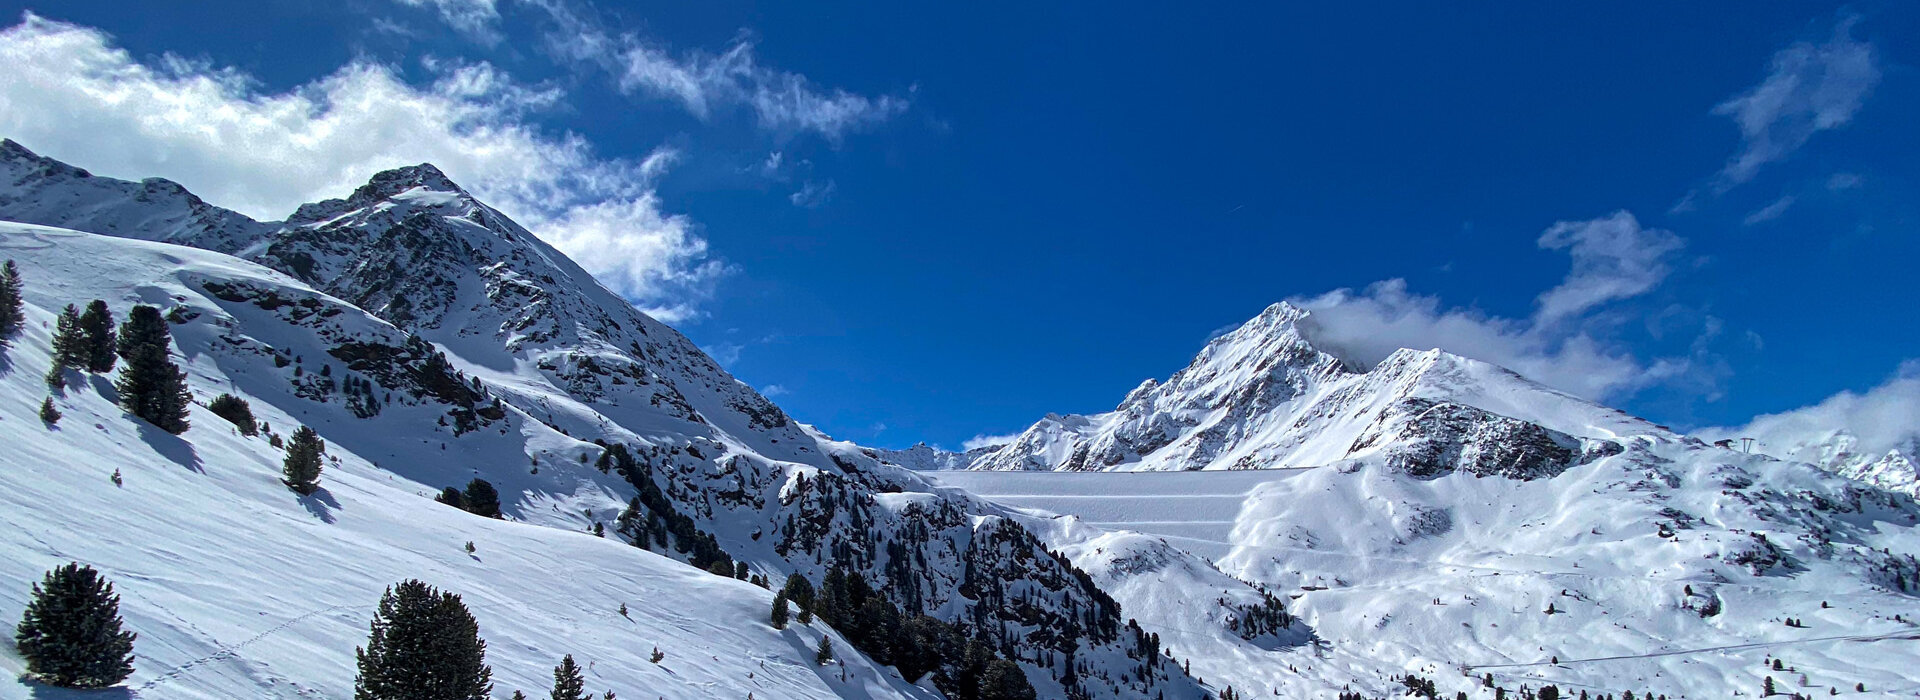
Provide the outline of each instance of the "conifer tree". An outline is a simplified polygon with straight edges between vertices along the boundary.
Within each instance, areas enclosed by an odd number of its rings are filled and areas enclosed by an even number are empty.
[[[770,620],[774,629],[779,630],[786,628],[789,617],[789,603],[784,593],[777,593],[773,600]]]
[[[325,444],[311,428],[303,425],[296,429],[291,437],[283,464],[284,483],[296,492],[307,495],[318,489]]]
[[[465,509],[465,497],[462,491],[458,488],[449,486],[444,488],[441,492],[435,499],[438,502],[457,508]]]
[[[832,662],[834,658],[831,642],[827,636],[823,634],[817,647],[816,656],[815,660],[817,665],[825,665]]]
[[[581,670],[569,654],[564,656],[561,664],[554,669],[554,684],[550,700],[589,700],[589,696],[584,691],[584,681]]]
[[[77,321],[83,335],[86,353],[85,370],[94,373],[106,373],[113,369],[116,361],[117,341],[112,314],[103,300],[92,300]]]
[[[358,671],[355,682],[354,700],[487,700],[492,690],[491,669],[485,662],[486,642],[479,637],[477,623],[457,594],[437,590],[419,580],[408,580],[388,589],[382,597],[372,622],[368,645],[356,649]]]
[[[51,395],[44,400],[39,412],[40,418],[49,426],[57,424],[62,415],[54,404]]]
[[[56,319],[55,332],[51,341],[51,352],[55,368],[79,368],[84,369],[87,365],[88,352],[84,333],[81,328],[79,311],[76,306],[69,303]]]
[[[24,305],[21,279],[16,265],[10,258],[0,268],[0,350],[9,347],[12,341],[25,328]]]
[[[80,688],[108,687],[125,679],[133,671],[132,650],[136,634],[122,630],[123,621],[118,614],[119,599],[111,585],[91,567],[72,562],[47,573],[42,582],[32,587],[32,597],[16,630],[16,646],[27,662],[27,671],[50,685]]]
[[[495,487],[488,481],[476,478],[469,483],[464,494],[464,507],[470,512],[485,517],[498,518],[502,517],[499,494]]]
[[[170,433],[179,434],[188,429],[187,408],[192,400],[185,381],[187,375],[173,363],[169,355],[170,336],[165,321],[154,306],[140,305],[134,307],[127,321],[120,327],[118,340],[120,355],[126,362],[116,383],[123,409]]]

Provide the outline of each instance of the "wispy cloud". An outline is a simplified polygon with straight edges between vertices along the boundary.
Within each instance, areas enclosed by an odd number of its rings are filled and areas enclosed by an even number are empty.
[[[236,69],[203,65],[166,54],[150,64],[137,61],[102,31],[29,15],[0,34],[0,133],[47,155],[123,179],[167,176],[213,202],[265,220],[283,218],[301,203],[342,195],[382,169],[428,161],[580,262],[600,280],[666,321],[693,316],[727,268],[709,258],[706,242],[690,219],[664,212],[653,186],[672,160],[670,150],[639,161],[600,158],[579,135],[550,133],[529,122],[528,116],[560,106],[566,96],[557,88],[522,85],[486,63],[428,62],[432,83],[411,85],[393,67],[356,60],[324,77],[281,93],[261,91],[259,81]]]
[[[1752,179],[1764,165],[1784,159],[1804,145],[1815,133],[1842,127],[1852,119],[1882,77],[1873,46],[1851,36],[1859,17],[1849,15],[1839,20],[1828,40],[1822,43],[1797,42],[1774,54],[1768,75],[1759,84],[1713,108],[1713,114],[1730,117],[1741,131],[1742,147],[1716,177],[1715,189],[1722,192]]]
[[[1684,247],[1684,241],[1669,231],[1643,227],[1631,213],[1623,210],[1598,219],[1558,222],[1546,230],[1538,240],[1539,247],[1551,250],[1567,250],[1572,260],[1572,269],[1562,283],[1537,297],[1536,323],[1547,324],[1578,315],[1596,306],[1612,301],[1640,295],[1664,280],[1669,273],[1668,256]]]
[[[1563,282],[1539,296],[1537,311],[1531,319],[1503,318],[1471,308],[1447,307],[1438,297],[1411,292],[1405,279],[1389,279],[1359,290],[1343,289],[1290,301],[1311,311],[1313,342],[1363,365],[1376,364],[1398,348],[1438,349],[1500,365],[1563,391],[1592,399],[1619,398],[1656,385],[1679,382],[1711,391],[1715,379],[1694,356],[1644,360],[1587,328],[1606,304],[1645,294],[1667,277],[1666,257],[1685,243],[1670,232],[1644,228],[1626,211],[1595,220],[1557,223],[1540,238],[1542,247],[1569,250],[1574,266]],[[1700,330],[1703,338],[1718,331],[1709,324]]]
[[[1797,198],[1792,195],[1786,195],[1763,207],[1747,215],[1743,220],[1743,225],[1752,226],[1779,218],[1796,202]]]
[[[1758,416],[1744,426],[1703,429],[1697,433],[1704,439],[1751,437],[1758,441],[1760,451],[1779,457],[1812,460],[1819,458],[1814,453],[1841,430],[1851,434],[1857,442],[1855,448],[1859,454],[1878,455],[1898,447],[1908,447],[1920,440],[1920,360],[1908,360],[1888,379],[1864,393],[1843,391],[1810,405],[1783,412]]]
[[[770,398],[787,395],[791,393],[789,389],[779,384],[769,384],[758,391],[764,396]]]
[[[700,120],[709,120],[724,108],[750,108],[761,128],[781,132],[814,132],[836,143],[846,133],[884,122],[908,110],[910,98],[892,95],[869,96],[816,85],[807,76],[762,65],[756,54],[753,35],[744,32],[719,53],[701,50],[675,51],[635,34],[615,32],[587,15],[591,8],[577,8],[561,0],[529,0],[546,10],[556,24],[547,41],[549,52],[563,59],[595,66],[607,72],[623,92],[674,100]]]
[[[1019,433],[1002,435],[977,435],[963,442],[962,446],[963,450],[968,451],[984,447],[992,447],[1010,443],[1019,437]]]
[[[395,0],[402,5],[430,10],[448,25],[466,35],[487,44],[498,43],[502,38],[498,30],[499,16],[496,0]]]
[[[836,183],[830,179],[823,182],[809,180],[804,183],[801,189],[791,194],[789,198],[792,204],[799,207],[811,209],[823,206],[830,201],[836,190]]]

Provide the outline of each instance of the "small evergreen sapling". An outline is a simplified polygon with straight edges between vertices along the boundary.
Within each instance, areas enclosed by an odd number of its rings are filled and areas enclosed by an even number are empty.
[[[290,488],[303,495],[310,495],[319,488],[319,480],[325,446],[312,429],[302,425],[294,431],[288,446],[286,458],[283,462],[283,482]]]
[[[123,622],[118,612],[119,599],[112,587],[93,567],[71,563],[47,573],[41,584],[34,585],[29,603],[16,630],[15,641],[30,674],[51,685],[76,688],[105,688],[126,679],[133,670],[132,648],[137,635],[122,630]]]
[[[65,387],[65,371],[69,368],[86,368],[87,353],[84,335],[79,326],[79,310],[69,303],[56,319],[55,332],[51,340],[51,366],[46,379],[50,388],[57,391]]]
[[[823,634],[817,647],[815,661],[817,665],[826,665],[832,662],[834,658],[832,646],[830,638]]]
[[[54,404],[51,396],[45,398],[39,412],[39,416],[43,422],[50,426],[56,425],[62,416]]]

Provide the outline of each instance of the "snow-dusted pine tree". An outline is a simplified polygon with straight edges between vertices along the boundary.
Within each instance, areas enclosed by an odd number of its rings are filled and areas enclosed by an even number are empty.
[[[485,662],[486,642],[479,637],[477,623],[457,594],[442,592],[418,580],[408,580],[389,588],[382,597],[374,617],[367,647],[356,649],[358,672],[355,682],[354,700],[487,700],[492,690],[491,669]]]
[[[72,563],[47,572],[42,583],[33,586],[32,597],[15,632],[16,646],[26,660],[28,673],[51,685],[80,688],[105,688],[123,680],[133,671],[132,649],[136,634],[122,630],[123,621],[118,614],[119,599],[112,587],[93,567]]]

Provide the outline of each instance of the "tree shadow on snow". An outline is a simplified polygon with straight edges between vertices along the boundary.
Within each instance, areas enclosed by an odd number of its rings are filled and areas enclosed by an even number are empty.
[[[28,687],[31,700],[130,700],[136,697],[132,689],[122,686],[97,689],[75,689],[50,686],[24,677],[21,682]]]
[[[170,460],[196,473],[205,473],[200,459],[190,443],[180,437],[166,432],[139,418],[129,415],[127,417],[135,422],[138,427],[141,439],[155,451]]]
[[[299,502],[308,512],[326,524],[333,524],[337,521],[333,513],[341,508],[340,504],[325,487],[318,487],[313,493],[299,496]]]

